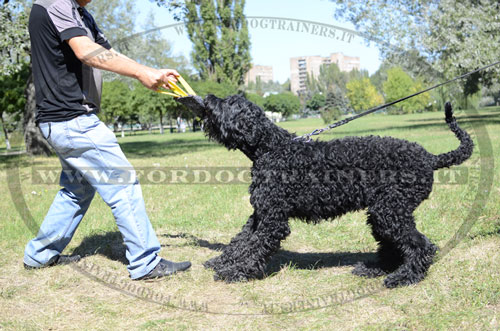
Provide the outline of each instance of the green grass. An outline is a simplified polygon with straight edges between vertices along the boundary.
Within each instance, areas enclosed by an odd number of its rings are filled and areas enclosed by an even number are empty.
[[[331,298],[356,298],[370,289],[377,289],[383,279],[369,280],[351,276],[352,265],[358,261],[371,259],[376,248],[362,212],[348,214],[339,219],[314,226],[291,220],[292,232],[270,264],[267,278],[246,283],[228,284],[213,281],[211,273],[200,265],[211,257],[239,231],[252,211],[247,185],[142,185],[143,192],[149,215],[163,248],[161,255],[172,260],[192,260],[192,271],[156,282],[133,282],[128,279],[123,244],[110,210],[97,196],[66,252],[87,255],[79,268],[67,266],[25,272],[21,263],[25,244],[33,236],[13,202],[25,201],[36,225],[41,222],[59,188],[55,185],[34,185],[31,181],[31,167],[59,166],[57,158],[35,158],[0,155],[0,211],[0,329],[24,330],[113,329],[153,330],[230,329],[299,329],[404,330],[408,329],[443,330],[451,329],[476,330],[498,330],[500,326],[500,230],[499,201],[500,183],[497,175],[500,162],[500,108],[482,109],[479,114],[457,113],[460,125],[472,134],[477,145],[482,126],[487,129],[493,152],[478,148],[466,164],[472,177],[479,175],[479,165],[492,157],[495,163],[490,195],[473,227],[458,244],[431,267],[428,277],[418,285],[390,290],[384,290],[341,304]],[[251,163],[241,152],[226,150],[198,133],[137,135],[118,138],[124,151],[134,167],[248,167]],[[401,116],[372,115],[320,135],[325,140],[351,135],[389,135],[417,142],[433,153],[442,153],[458,147],[458,142],[445,124],[442,113],[425,113]],[[416,211],[417,227],[442,248],[466,220],[479,189],[473,179],[466,185],[435,185],[431,196]],[[279,124],[290,131],[302,134],[325,125],[317,118]],[[286,314],[260,315],[264,310],[280,312],[306,303],[324,308]],[[170,306],[139,299],[129,294],[154,293],[154,299],[171,296]],[[206,307],[213,313],[195,312],[186,308]],[[20,191],[13,187],[16,174],[21,182]]]

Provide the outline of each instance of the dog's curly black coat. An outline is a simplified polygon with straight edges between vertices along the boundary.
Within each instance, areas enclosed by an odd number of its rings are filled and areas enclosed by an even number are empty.
[[[221,255],[206,262],[204,266],[215,270],[215,278],[231,282],[263,277],[267,261],[280,248],[280,242],[290,234],[288,219],[294,217],[313,223],[325,219],[331,219],[351,211],[367,210],[367,221],[378,244],[377,261],[365,264],[361,262],[355,266],[353,273],[360,276],[373,277],[387,275],[384,282],[387,287],[413,284],[422,280],[431,264],[437,248],[430,240],[416,229],[413,212],[432,191],[433,173],[436,169],[461,164],[472,155],[473,143],[469,135],[457,125],[449,102],[445,107],[445,118],[451,130],[461,142],[456,150],[438,155],[431,154],[418,144],[396,138],[375,136],[361,137],[348,137],[327,141],[317,141],[307,142],[293,139],[294,135],[272,123],[260,108],[239,95],[221,99],[209,94],[204,100],[198,97],[180,98],[180,102],[188,106],[202,118],[206,134],[229,149],[239,149],[253,162],[250,198],[254,211],[240,233],[233,238]]]

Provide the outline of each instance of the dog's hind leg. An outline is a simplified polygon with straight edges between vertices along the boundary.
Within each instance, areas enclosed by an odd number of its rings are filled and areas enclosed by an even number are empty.
[[[215,270],[215,279],[228,282],[243,281],[263,277],[267,261],[280,247],[280,242],[288,236],[290,232],[287,216],[283,210],[276,207],[271,207],[263,213],[255,212],[241,233],[236,236],[224,250],[221,256],[207,262],[206,266]]]
[[[415,228],[408,230],[401,238],[398,238],[397,243],[399,249],[404,255],[404,263],[392,273],[388,275],[384,281],[385,285],[390,288],[418,283],[425,278],[426,273],[433,261],[433,258],[437,251],[437,247],[431,243],[429,239]]]
[[[422,280],[431,264],[437,249],[428,239],[416,229],[414,219],[412,214],[414,209],[418,206],[419,201],[415,201],[415,195],[410,192],[400,193],[393,189],[385,198],[381,200],[374,206],[369,209],[369,213],[374,216],[372,227],[376,239],[382,244],[379,254],[379,267],[386,272],[400,264],[395,270],[386,277],[384,284],[388,287],[394,287],[413,284]]]
[[[380,233],[374,229],[378,230],[376,216],[369,213],[367,222],[372,229],[372,233],[378,244],[377,261],[371,262],[359,262],[352,271],[353,274],[364,277],[372,278],[386,275],[395,270],[403,263],[403,258],[392,242],[384,239]]]

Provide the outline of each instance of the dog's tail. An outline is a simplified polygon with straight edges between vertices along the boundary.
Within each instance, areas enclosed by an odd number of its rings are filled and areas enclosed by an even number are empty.
[[[462,163],[468,159],[472,154],[474,145],[472,140],[468,133],[459,127],[453,114],[451,103],[447,102],[445,105],[445,117],[449,127],[461,143],[458,148],[452,151],[446,153],[440,154],[436,156],[436,161],[434,166],[434,170],[454,165],[458,165]]]

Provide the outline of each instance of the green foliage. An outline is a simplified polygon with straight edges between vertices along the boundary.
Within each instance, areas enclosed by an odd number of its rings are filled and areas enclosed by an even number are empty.
[[[10,131],[14,130],[19,122],[21,120],[26,101],[24,91],[29,74],[29,67],[26,63],[16,72],[9,75],[0,75],[0,117],[5,130]]]
[[[500,39],[499,1],[495,0],[470,1],[438,0],[381,1],[377,2],[368,0],[356,1],[334,0],[337,4],[336,17],[345,19],[353,23],[358,30],[377,42],[383,56],[403,65],[406,70],[417,70],[417,76],[423,77],[422,71],[426,72],[428,80],[450,78],[474,70],[481,66],[497,61],[500,50],[500,43],[491,41]],[[496,81],[500,70],[499,66],[472,76],[461,82],[462,86],[461,90],[467,95],[477,93],[480,82],[488,86]],[[389,43],[398,47],[386,47]]]
[[[128,84],[119,80],[108,82],[104,82],[100,116],[103,121],[109,124],[118,125],[116,124],[140,123],[143,129],[149,129],[156,123],[160,123],[160,132],[163,133],[163,122],[165,118],[174,118],[181,117],[185,119],[191,120],[195,117],[188,109],[181,104],[175,101],[172,97],[157,93],[144,87],[138,82],[134,82],[131,89]],[[228,83],[218,83],[210,81],[192,81],[186,74],[185,76],[188,82],[198,94],[203,97],[210,93],[222,98],[235,94],[237,91],[235,87]]]
[[[320,72],[318,77],[308,75],[306,82],[306,87],[309,92],[315,94],[322,93],[326,95],[328,90],[334,87],[339,87],[345,90],[345,87],[348,81],[348,74],[341,71],[336,63],[330,64],[324,64],[320,66]]]
[[[346,87],[348,91],[347,96],[350,102],[352,109],[357,113],[368,109],[376,106],[383,103],[383,97],[377,92],[375,87],[373,86],[368,78],[361,78],[363,79],[354,80],[347,83]]]
[[[349,72],[345,72],[341,71],[336,63],[322,65],[320,68],[320,75],[316,78],[309,75],[306,84],[307,88],[310,93],[315,93],[312,98],[313,98],[317,95],[326,95],[326,99],[330,96],[329,105],[321,109],[321,115],[325,122],[329,122],[334,119],[338,118],[342,113],[346,113],[349,109],[349,103],[346,99],[346,95],[348,91],[347,86],[351,81],[361,80],[366,78],[369,76],[367,70],[353,70]],[[310,99],[307,104],[309,108],[314,109],[309,106],[310,101],[314,105],[317,101]]]
[[[176,17],[186,21],[188,35],[193,44],[192,61],[202,80],[210,80],[218,82],[229,82],[236,86],[244,83],[244,75],[251,67],[250,44],[247,23],[243,13],[246,0],[188,0],[183,3],[172,0],[155,0],[159,5],[163,5],[173,10],[181,11]]]
[[[100,117],[106,123],[115,125],[128,123],[134,115],[132,104],[131,91],[127,84],[121,81],[117,80],[116,81],[104,82],[103,86]]]
[[[308,75],[306,82],[306,86],[308,91],[315,94],[319,93],[326,94],[331,90],[338,88],[345,92],[346,90],[346,85],[349,81],[364,78],[369,76],[367,70],[353,70],[346,72],[341,71],[336,63],[332,63],[330,64],[324,64],[320,66],[320,72],[318,77]]]
[[[340,118],[344,114],[348,112],[349,108],[349,103],[345,96],[343,91],[339,88],[335,88],[328,92],[326,97],[324,106],[321,110],[321,117],[325,123],[329,123]]]
[[[312,110],[316,111],[325,106],[326,98],[323,94],[314,94],[311,98],[311,99],[307,101],[306,106],[308,108]]]
[[[263,109],[264,107],[265,102],[265,98],[257,94],[253,93],[246,93],[245,97],[251,102]]]
[[[388,69],[392,67],[392,65],[386,61],[384,61],[373,75],[370,76],[370,80],[373,85],[374,85],[378,92],[382,94],[383,92],[383,85],[384,83],[387,79],[387,73]]]
[[[391,102],[409,95],[413,87],[413,81],[411,77],[399,67],[395,67],[387,70],[387,80],[383,84],[383,89],[385,96],[387,102]],[[391,107],[397,110],[393,113],[410,113],[410,100],[406,100],[408,101],[401,102]]]
[[[109,124],[118,125],[116,124],[140,123],[142,128],[149,129],[156,123],[160,123],[160,132],[163,133],[163,122],[165,117],[171,118],[175,118],[179,116],[186,119],[192,119],[193,115],[182,105],[178,103],[171,97],[155,92],[144,87],[138,82],[134,83],[132,89],[124,82],[117,80],[110,82],[104,82],[100,116],[103,121]]]
[[[337,109],[339,112],[344,114],[348,112],[350,108],[349,107],[349,102],[345,96],[344,92],[339,88],[335,88],[328,92],[326,97],[325,102],[324,108],[331,109]]]
[[[423,89],[423,86],[421,82],[416,82],[400,67],[394,67],[387,70],[387,79],[383,84],[383,89],[385,96],[387,102],[391,102],[407,96]],[[389,112],[396,114],[405,114],[409,113],[420,112],[424,110],[429,102],[430,97],[428,93],[424,93],[397,104],[391,107]]]
[[[172,68],[181,71],[185,71],[188,66],[187,61],[184,56],[174,56],[172,53],[172,48],[170,44],[163,36],[155,23],[154,13],[150,12],[145,22],[147,22],[142,28],[143,31],[150,31],[146,33],[134,34],[133,28],[135,24],[134,18],[138,15],[134,6],[134,1],[130,0],[121,1],[117,0],[112,0],[108,1],[97,1],[89,4],[88,9],[94,17],[98,25],[110,42],[113,48],[140,63],[155,68]],[[109,81],[119,79],[132,86],[133,81],[129,78],[109,72],[104,72],[104,80]]]
[[[184,106],[174,100],[174,98],[155,92],[146,88],[136,81],[131,96],[132,100],[131,102],[134,112],[137,113],[139,121],[142,124],[143,128],[151,128],[153,123],[160,123],[160,133],[163,133],[163,122],[165,115],[169,118],[175,118],[179,116],[186,119],[191,119],[193,116]]]
[[[265,98],[264,107],[266,111],[281,113],[284,117],[288,117],[293,114],[297,113],[300,109],[300,99],[292,93],[286,92],[288,93],[274,94],[270,95]]]
[[[340,119],[340,118],[342,115],[341,111],[337,108],[323,108],[320,113],[322,119],[325,124],[331,123],[336,120]]]
[[[128,49],[131,45],[127,41],[135,42],[134,38],[130,41],[129,37],[133,32],[133,28],[135,24],[135,20],[134,20],[138,13],[135,8],[135,3],[131,0],[108,0],[106,1],[93,1],[85,8],[91,13],[100,29],[115,49],[126,54]]]
[[[206,80],[188,81],[188,82],[192,87],[197,94],[203,97],[209,94],[212,94],[218,97],[223,98],[238,93],[237,87],[230,83],[231,82],[226,81],[219,83],[214,81]]]
[[[0,39],[0,75],[9,75],[23,69],[23,65],[29,62],[28,56],[30,48],[28,30],[27,26],[28,20],[28,14],[23,1],[12,2],[3,0],[3,4],[0,4],[0,35],[2,36]]]

